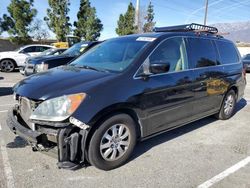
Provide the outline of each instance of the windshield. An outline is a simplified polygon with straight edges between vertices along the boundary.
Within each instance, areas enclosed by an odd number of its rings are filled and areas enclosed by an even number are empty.
[[[250,54],[248,54],[242,59],[245,60],[250,60]]]
[[[120,38],[112,39],[102,43],[91,49],[71,63],[71,65],[79,67],[92,67],[92,68],[108,70],[110,71],[121,72],[126,69],[149,42],[147,41],[140,40],[141,37],[123,37],[125,38]]]
[[[87,43],[78,43],[74,45],[68,49],[64,52],[61,54],[75,56],[79,56],[84,50],[88,45]]]
[[[21,47],[20,47],[14,50],[16,52],[20,51],[26,47],[27,46],[23,46]]]
[[[39,54],[41,56],[43,56],[52,55],[55,50],[56,49],[51,48],[53,49],[50,49],[46,50]]]

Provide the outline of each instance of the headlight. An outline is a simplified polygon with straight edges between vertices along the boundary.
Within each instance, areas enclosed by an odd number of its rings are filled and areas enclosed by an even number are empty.
[[[63,121],[69,117],[79,106],[84,99],[85,99],[86,95],[85,93],[78,93],[80,94],[67,95],[60,97],[55,98],[42,102],[34,111],[31,115],[30,118],[32,120],[54,121],[58,122]]]
[[[42,72],[48,70],[48,64],[45,64],[43,61],[41,64],[37,64],[35,68],[37,73],[40,72]]]

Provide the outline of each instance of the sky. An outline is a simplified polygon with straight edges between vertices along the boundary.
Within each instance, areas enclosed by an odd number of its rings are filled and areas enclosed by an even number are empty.
[[[203,23],[204,17],[204,10],[205,0],[151,0],[154,6],[156,26],[165,26],[182,24],[189,23]],[[208,17],[208,24],[220,23],[233,22],[241,22],[250,20],[250,13],[249,9],[250,5],[250,0],[209,0]],[[104,26],[104,29],[101,34],[100,40],[111,38],[116,36],[115,29],[117,25],[117,21],[121,13],[125,13],[127,9],[129,2],[132,2],[135,6],[136,0],[90,0],[91,5],[95,7],[97,11],[97,15],[101,20]],[[43,19],[46,14],[46,10],[48,7],[48,0],[34,0],[34,7],[38,10],[37,19]],[[80,0],[71,0],[70,11],[69,15],[70,17],[70,22],[73,23],[76,19],[76,15],[79,8]],[[11,0],[0,0],[0,16],[5,13],[7,13],[7,7]],[[148,5],[150,0],[141,0],[141,10],[145,11]],[[6,37],[7,35],[5,32],[2,36]],[[51,33],[52,39],[55,35]]]

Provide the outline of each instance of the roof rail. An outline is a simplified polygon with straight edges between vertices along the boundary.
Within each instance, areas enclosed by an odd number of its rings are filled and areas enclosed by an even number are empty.
[[[218,33],[218,29],[215,27],[204,25],[193,23],[189,24],[181,25],[174,26],[164,27],[155,27],[154,30],[156,32],[191,32],[189,31],[198,32],[203,32],[212,34],[216,34]]]

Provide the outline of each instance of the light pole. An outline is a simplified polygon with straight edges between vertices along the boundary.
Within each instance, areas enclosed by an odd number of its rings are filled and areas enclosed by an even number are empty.
[[[208,0],[205,0],[205,11],[204,24],[205,26],[207,24],[207,20],[208,8]]]
[[[140,19],[139,21],[140,17],[139,19],[140,13],[140,0],[137,0],[136,5],[135,19],[135,24],[138,28],[139,27],[139,23]]]

